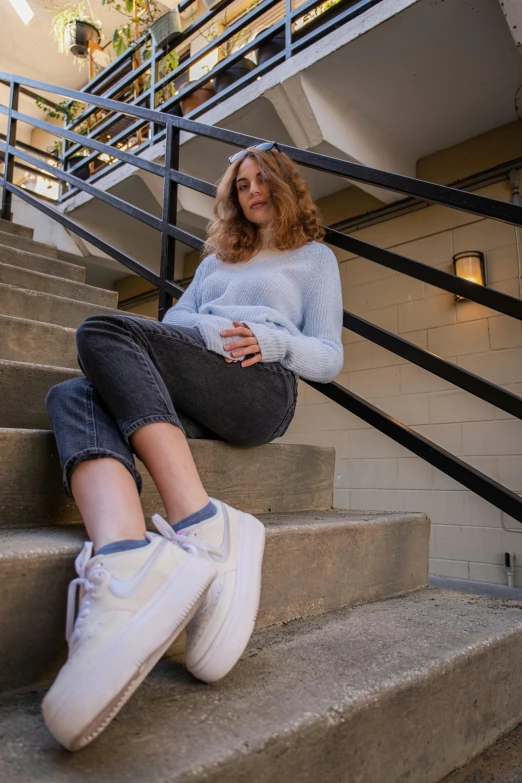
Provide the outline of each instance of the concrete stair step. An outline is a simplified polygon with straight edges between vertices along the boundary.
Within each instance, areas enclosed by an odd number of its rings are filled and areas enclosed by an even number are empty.
[[[85,282],[86,272],[85,268],[68,262],[43,256],[30,252],[9,247],[4,245],[0,245],[0,263],[4,263],[11,266],[23,268],[48,275],[52,275],[64,279],[74,280],[81,283]]]
[[[82,375],[81,371],[58,367],[4,360],[0,360],[0,427],[50,429],[50,425],[44,403],[46,395],[50,388],[60,382]],[[23,390],[23,405],[20,404],[21,390]]]
[[[259,516],[267,527],[267,541],[264,562],[264,584],[257,627],[261,628],[347,606],[401,594],[426,586],[428,576],[429,520],[422,514],[396,514],[364,515],[336,510]],[[83,529],[50,529],[7,531],[0,532],[0,580],[7,592],[0,606],[0,690],[32,685],[49,677],[61,663],[65,654],[64,636],[64,612],[68,581],[74,577],[73,561],[86,537]],[[170,656],[182,656],[182,644],[171,647]]]
[[[5,697],[0,706],[0,778],[43,783],[138,783],[224,783],[356,783],[435,783],[519,724],[522,707],[519,666],[522,637],[521,604],[427,588],[400,598],[340,610],[255,634],[244,656],[227,678],[210,687],[196,681],[182,667],[165,660],[159,664],[104,733],[79,754],[62,753],[44,726],[40,710],[42,693],[29,692]]]
[[[28,239],[32,239],[34,232],[32,228],[31,228],[2,219],[0,219],[0,232],[7,233],[23,237]]]
[[[78,369],[75,336],[77,330],[69,328],[6,315],[0,315],[0,359],[72,368]]]
[[[6,264],[0,262],[0,283],[3,283],[25,289],[50,294],[106,307],[117,307],[118,301],[118,292],[92,286],[72,280],[65,279],[50,275]]]
[[[22,236],[0,230],[0,246],[3,245],[8,247],[15,248],[50,258],[57,258],[57,248]]]
[[[85,318],[91,315],[102,314],[119,314],[117,309],[82,302],[77,300],[64,297],[21,288],[14,286],[0,283],[0,312],[4,315],[8,315],[31,320],[68,327],[76,329]]]
[[[222,441],[190,439],[189,444],[204,485],[209,494],[249,513],[283,512],[330,509],[332,505],[335,453],[333,448],[327,447],[272,443],[253,448],[233,446]],[[80,522],[80,517],[76,505],[63,492],[59,462],[53,433],[49,431],[0,428],[0,528],[15,528],[36,526],[52,526]],[[147,519],[155,512],[162,513],[161,502],[147,471],[138,463],[143,479],[142,505]]]

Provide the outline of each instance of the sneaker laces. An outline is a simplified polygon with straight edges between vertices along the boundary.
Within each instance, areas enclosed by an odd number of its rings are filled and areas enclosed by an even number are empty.
[[[93,599],[97,597],[100,586],[104,580],[105,571],[100,568],[96,568],[86,575],[87,565],[92,556],[93,548],[93,542],[86,542],[75,560],[75,567],[78,577],[71,581],[68,589],[66,623],[66,638],[70,651],[79,639],[82,627],[91,609]],[[84,588],[77,614],[76,609],[78,588]]]
[[[169,523],[162,517],[158,514],[153,514],[152,520],[158,531],[161,535],[176,544],[189,553],[197,556],[201,556],[202,552],[207,552],[219,555],[222,553],[208,544],[193,537],[177,533]]]

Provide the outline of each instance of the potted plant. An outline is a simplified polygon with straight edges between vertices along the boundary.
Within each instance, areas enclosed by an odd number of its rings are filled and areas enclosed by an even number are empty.
[[[284,27],[283,29],[263,41],[254,51],[256,55],[257,66],[262,65],[285,49],[286,41],[286,33]],[[255,37],[256,38],[269,28],[265,28],[258,32]]]
[[[242,57],[241,59],[223,70],[214,79],[214,90],[216,94],[222,91],[235,82],[254,69],[256,65],[249,57]],[[219,61],[225,60],[232,54],[242,48],[248,41],[250,34],[249,30],[241,29],[218,47],[218,53]],[[202,33],[210,42],[219,36],[223,30],[228,29],[235,20],[229,22],[226,10],[224,16],[219,23],[212,25],[206,33]],[[245,15],[258,4],[254,1],[245,11]],[[218,32],[217,24],[223,29]]]
[[[68,5],[53,17],[52,31],[60,53],[70,53],[79,58],[84,58],[88,57],[89,40],[99,45],[101,38],[100,32],[101,26],[99,21],[94,18],[92,12],[86,11],[84,1],[75,6]]]

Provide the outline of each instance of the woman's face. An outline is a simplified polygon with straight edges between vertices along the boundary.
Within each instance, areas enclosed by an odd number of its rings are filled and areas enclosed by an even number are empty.
[[[270,189],[269,184],[263,178],[256,160],[250,157],[246,157],[242,162],[238,170],[236,178],[236,184],[239,202],[246,218],[260,227],[264,227],[268,223],[269,217]]]

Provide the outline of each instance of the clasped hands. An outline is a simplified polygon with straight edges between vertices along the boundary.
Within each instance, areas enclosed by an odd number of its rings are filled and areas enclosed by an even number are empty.
[[[229,338],[235,336],[241,337],[241,339],[228,342],[223,346],[225,350],[230,351],[232,356],[236,358],[243,356],[254,354],[256,355],[240,363],[242,367],[247,367],[263,360],[261,350],[256,338],[251,330],[242,322],[232,321],[235,328],[221,331],[221,336]],[[232,359],[224,357],[227,363],[233,363]]]

